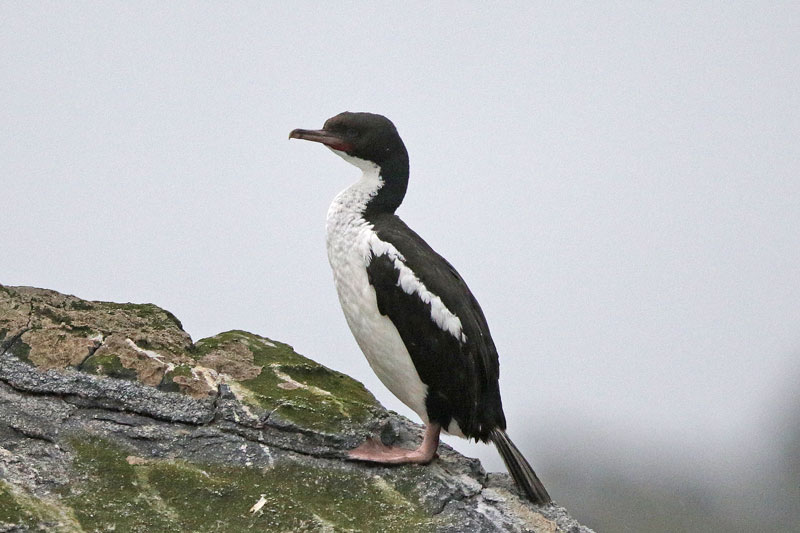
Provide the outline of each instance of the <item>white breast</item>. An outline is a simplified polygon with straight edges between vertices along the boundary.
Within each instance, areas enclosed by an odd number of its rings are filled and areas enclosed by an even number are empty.
[[[372,247],[380,242],[370,224],[363,219],[361,214],[367,202],[382,185],[376,165],[365,167],[363,177],[353,185],[336,196],[329,209],[327,217],[327,250],[339,299],[347,322],[357,342],[373,370],[385,386],[405,404],[417,413],[424,422],[428,422],[425,401],[427,386],[422,382],[398,331],[390,319],[379,312],[375,290],[369,283],[366,268],[369,263]]]

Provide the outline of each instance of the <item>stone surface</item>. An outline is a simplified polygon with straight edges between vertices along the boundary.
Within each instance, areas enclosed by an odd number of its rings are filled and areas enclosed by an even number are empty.
[[[421,427],[382,408],[361,384],[298,354],[288,345],[240,330],[193,342],[173,315],[151,304],[121,304],[88,301],[42,289],[0,286],[0,532],[9,531],[286,531],[589,532],[558,506],[536,507],[519,498],[507,474],[486,474],[478,463],[442,445],[439,458],[427,466],[380,467],[346,460],[346,451],[376,433],[387,443],[414,446],[421,441]]]

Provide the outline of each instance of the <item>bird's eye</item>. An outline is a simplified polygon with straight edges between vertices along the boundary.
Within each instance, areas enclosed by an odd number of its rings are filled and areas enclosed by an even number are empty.
[[[351,128],[346,128],[344,132],[345,136],[349,138],[354,138],[358,137],[359,133],[357,129]]]

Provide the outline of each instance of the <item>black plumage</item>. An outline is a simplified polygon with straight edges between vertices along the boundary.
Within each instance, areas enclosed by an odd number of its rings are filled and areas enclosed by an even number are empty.
[[[499,361],[486,319],[477,301],[457,271],[394,213],[404,198],[408,184],[409,166],[407,151],[393,124],[381,115],[345,112],[329,119],[321,130],[294,130],[289,137],[321,142],[364,171],[361,180],[341,193],[332,203],[328,224],[329,254],[342,304],[352,330],[373,367],[378,366],[383,374],[379,376],[390,389],[406,394],[406,403],[428,419],[425,437],[418,450],[399,450],[371,440],[350,453],[353,459],[390,463],[414,462],[425,463],[434,459],[440,430],[458,430],[467,438],[494,442],[514,480],[532,502],[543,504],[550,501],[549,495],[531,467],[507,435],[499,388]],[[416,383],[403,388],[392,372],[401,372],[405,379]],[[433,298],[439,298],[446,311],[439,307],[432,312]],[[402,278],[404,270],[409,268],[415,279]],[[401,348],[387,352],[382,346],[396,346]],[[387,326],[378,315],[389,318],[391,325]],[[417,393],[409,400],[407,392],[427,390]],[[374,289],[374,298],[369,295],[369,288]],[[411,374],[405,371],[413,364]],[[454,325],[456,317],[461,328]]]
[[[400,272],[386,255],[374,256],[367,268],[370,283],[375,287],[379,311],[391,319],[401,336],[423,381],[429,388],[426,404],[430,420],[440,423],[446,429],[454,418],[464,436],[486,442],[493,428],[506,429],[498,383],[499,371],[498,355],[481,308],[464,281],[452,265],[437,253],[395,214],[382,214],[367,218],[380,239],[393,245],[402,255],[405,263],[430,292],[438,296],[449,310],[460,319],[465,340],[457,338],[432,320],[430,303],[423,302],[416,293],[408,294],[398,284]]]

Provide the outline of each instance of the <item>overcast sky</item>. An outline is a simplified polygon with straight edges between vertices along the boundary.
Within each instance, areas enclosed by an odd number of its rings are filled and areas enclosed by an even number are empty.
[[[460,3],[405,3],[402,8],[372,3],[4,2],[0,5],[0,250],[0,283],[50,288],[89,299],[155,303],[175,313],[195,340],[232,328],[245,329],[292,344],[300,352],[363,381],[384,404],[414,418],[375,378],[348,331],[335,295],[324,246],[324,218],[331,198],[358,177],[358,171],[320,146],[286,139],[291,128],[320,128],[326,118],[345,110],[380,112],[394,121],[410,152],[412,176],[400,216],[459,269],[483,306],[501,357],[501,385],[510,431],[547,482],[548,459],[562,453],[584,456],[606,446],[630,457],[657,455],[708,476],[768,462],[786,422],[782,405],[793,400],[800,368],[800,3],[626,4],[515,3],[484,9]],[[493,450],[459,447],[502,470]]]

